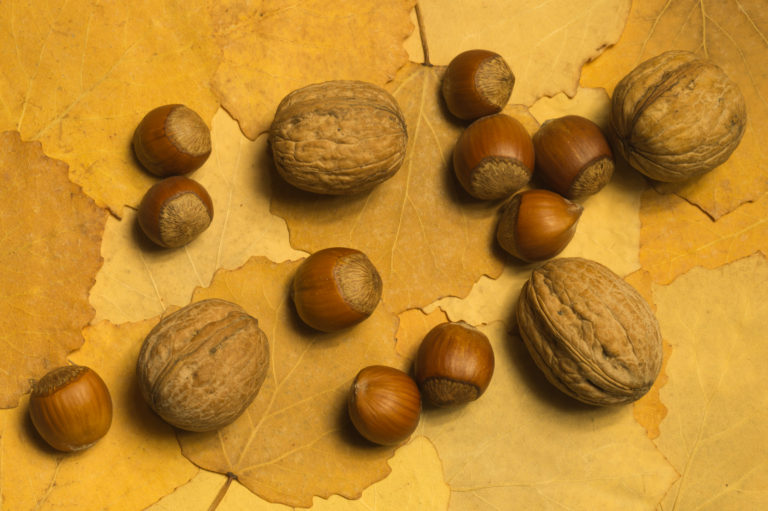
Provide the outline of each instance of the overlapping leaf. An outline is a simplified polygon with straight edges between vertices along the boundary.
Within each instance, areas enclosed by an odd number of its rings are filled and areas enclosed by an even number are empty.
[[[0,306],[0,408],[16,406],[20,395],[28,391],[31,379],[40,378],[45,372],[63,363],[67,355],[83,343],[81,329],[93,318],[93,310],[88,303],[88,294],[101,262],[99,251],[106,213],[67,179],[67,164],[44,156],[40,143],[23,142],[17,132],[0,133],[0,204],[0,231],[3,237],[0,252],[0,286],[2,293]]]

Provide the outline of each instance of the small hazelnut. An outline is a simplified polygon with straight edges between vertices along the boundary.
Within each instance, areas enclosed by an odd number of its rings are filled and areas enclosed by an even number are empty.
[[[518,120],[505,114],[494,114],[476,120],[465,129],[458,140],[453,155],[454,171],[463,188],[473,197],[490,200],[508,197],[529,182],[534,166],[534,147],[527,131]]]
[[[495,358],[492,347],[487,337],[479,330],[463,322],[447,322],[435,326],[424,338],[417,353],[414,369],[415,379],[425,399],[439,406],[451,406],[473,401],[480,397],[487,388],[493,375]]]
[[[142,200],[138,209],[138,223],[147,236],[158,245],[169,248],[176,248],[187,244],[209,227],[213,217],[213,206],[211,198],[205,188],[197,182],[182,176],[173,176],[160,181],[149,189]]]
[[[475,49],[460,53],[449,63],[442,81],[442,93],[449,111],[458,118],[465,120],[472,120],[484,116],[500,112],[509,100],[515,82],[515,78],[507,63],[498,53],[481,49]]]
[[[502,208],[497,228],[497,241],[504,250],[525,262],[533,262],[548,259],[560,253],[573,238],[578,221],[583,211],[582,206],[548,190],[533,189],[520,192],[511,198]]]
[[[340,247],[334,247],[321,250],[312,254],[299,266],[292,283],[292,296],[298,315],[307,325],[324,332],[333,332],[355,325],[370,316],[378,305],[382,291],[382,283],[379,273],[365,254],[355,249]]]
[[[546,186],[559,194],[571,199],[591,195],[603,188],[610,180],[614,171],[614,159],[609,145],[600,127],[590,120],[580,116],[571,115],[545,121],[532,138],[536,156],[536,175],[542,178]]]
[[[355,378],[349,392],[347,406],[350,419],[360,434],[371,442],[383,445],[396,445],[408,439],[418,426],[421,410],[421,399],[418,387],[411,377],[401,370],[386,366],[374,365],[362,369]]]
[[[112,402],[107,386],[97,373],[85,366],[71,365],[57,368],[49,372],[34,385],[30,398],[29,409],[31,421],[42,438],[55,449],[67,452],[79,451],[88,448],[105,435],[110,428],[112,420]]]
[[[202,166],[210,155],[211,149],[210,131],[201,117],[188,107],[178,104],[172,104],[155,108],[144,117],[134,132],[133,143],[134,152],[142,165],[151,173],[160,177],[186,174],[195,170]]]

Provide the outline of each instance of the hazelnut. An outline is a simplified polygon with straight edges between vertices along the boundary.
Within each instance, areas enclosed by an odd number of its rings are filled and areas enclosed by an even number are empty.
[[[582,206],[548,190],[533,189],[520,192],[511,198],[502,208],[497,228],[497,241],[504,250],[525,262],[541,261],[555,256],[564,249],[574,236],[578,221],[583,211]]]
[[[182,176],[173,176],[160,181],[149,189],[142,200],[138,209],[138,222],[145,234],[154,242],[163,247],[174,248],[186,245],[207,229],[213,219],[213,206],[211,198],[205,188],[197,182]]]
[[[530,136],[522,124],[514,118],[505,114],[495,114],[478,119],[468,126],[459,137],[453,155],[453,164],[455,173],[463,188],[473,197],[492,200],[507,197],[529,182],[534,164],[534,148]]]
[[[30,398],[29,409],[31,421],[42,438],[55,449],[67,452],[79,451],[88,448],[105,435],[110,428],[112,420],[112,402],[107,386],[97,373],[85,366],[71,365],[57,368],[49,372],[34,385]]]
[[[463,322],[446,322],[436,326],[426,335],[418,349],[414,369],[415,379],[425,399],[439,406],[448,406],[466,403],[478,399],[488,387],[494,371],[494,353],[488,338],[479,330]]]
[[[458,118],[465,120],[472,120],[488,115],[500,112],[508,102],[514,86],[515,78],[506,61],[497,53],[481,49],[475,49],[460,53],[450,62],[445,72],[442,82],[442,94],[449,111]]]
[[[386,366],[374,365],[362,369],[355,378],[349,392],[347,404],[350,419],[360,434],[371,442],[383,445],[396,445],[408,439],[418,426],[421,410],[421,399],[418,387],[411,377],[401,370]]]
[[[331,247],[314,253],[304,260],[297,270],[292,283],[292,298],[299,316],[308,325],[320,331],[331,332],[346,328],[361,322],[372,314],[380,301],[382,290],[382,283],[379,273],[365,254],[355,249],[340,247]]]
[[[589,119],[574,115],[546,120],[532,138],[536,156],[536,175],[540,177],[548,188],[570,199],[587,196],[596,193],[609,182],[614,171],[614,159],[609,145],[600,127]]]
[[[344,80],[335,80],[306,86],[290,93],[280,103],[269,131],[269,142],[277,172],[288,183],[302,190],[321,194],[338,195],[362,193],[390,178],[398,171],[404,160],[408,139],[405,118],[395,98],[383,88],[367,82]]]
[[[172,104],[155,108],[144,117],[135,130],[133,140],[133,148],[139,162],[151,173],[160,177],[186,174],[195,170],[203,165],[211,153],[211,142],[210,131],[201,117],[188,107],[178,104]]]
[[[142,395],[151,408],[165,421],[178,428],[191,431],[212,431],[227,425],[239,417],[257,395],[266,376],[269,363],[269,343],[257,320],[236,304],[218,299],[207,299],[184,307],[162,319],[151,331],[142,344],[137,363],[137,376]]]

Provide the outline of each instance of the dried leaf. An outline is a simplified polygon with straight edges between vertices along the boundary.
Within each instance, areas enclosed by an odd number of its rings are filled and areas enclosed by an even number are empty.
[[[115,322],[135,321],[161,314],[170,305],[186,306],[196,286],[208,286],[217,268],[238,268],[251,256],[262,255],[276,261],[302,258],[304,253],[290,249],[285,221],[269,214],[270,174],[262,169],[269,168],[269,156],[263,138],[253,142],[243,136],[236,123],[223,110],[219,110],[214,118],[212,129],[213,151],[207,163],[191,176],[207,189],[214,203],[214,218],[209,228],[190,244],[178,250],[161,249],[149,242],[137,226],[134,211],[127,212],[123,220],[110,219],[107,223],[102,246],[105,262],[91,293],[91,303],[97,311],[96,320],[105,319]]]
[[[152,413],[141,397],[135,382],[135,366],[141,342],[156,321],[144,322],[117,326],[104,322],[85,330],[86,344],[72,357],[75,363],[91,367],[105,380],[113,401],[113,420],[109,433],[90,448],[74,455],[54,452],[38,437],[28,417],[27,405],[2,413],[0,456],[4,470],[0,473],[3,509],[16,510],[27,509],[59,511],[80,510],[85,504],[88,509],[143,509],[194,476],[196,469],[180,453],[173,429]]]
[[[714,270],[695,268],[667,287],[655,286],[653,291],[662,330],[674,349],[668,364],[669,383],[661,389],[661,397],[670,410],[668,416],[661,424],[657,446],[681,474],[681,478],[662,502],[660,509],[693,509],[730,510],[761,509],[768,500],[768,395],[765,391],[765,361],[768,356],[764,333],[768,327],[768,303],[765,299],[765,283],[768,279],[768,263],[761,253]]]
[[[501,269],[501,261],[493,252],[493,227],[498,204],[473,200],[461,188],[453,173],[450,162],[452,150],[462,128],[448,120],[439,100],[439,86],[442,69],[411,64],[401,71],[391,88],[405,115],[409,131],[409,147],[402,167],[395,176],[364,195],[336,197],[316,195],[299,191],[276,179],[271,210],[288,221],[292,246],[311,252],[330,246],[349,246],[365,252],[380,272],[384,283],[383,300],[390,309],[397,312],[428,303],[444,295],[465,295],[479,275],[497,276]]]
[[[101,262],[99,246],[107,215],[67,179],[67,164],[44,156],[40,143],[22,141],[17,131],[0,133],[0,178],[3,184],[0,188],[0,231],[3,237],[3,248],[0,252],[0,287],[4,291],[0,306],[0,329],[3,333],[0,349],[0,408],[16,407],[20,395],[30,390],[30,380],[63,363],[67,354],[82,345],[81,329],[93,318],[93,310],[88,303],[88,293]]]
[[[417,437],[397,451],[394,457],[389,461],[392,471],[387,478],[367,488],[359,499],[350,500],[337,496],[331,496],[328,500],[315,497],[311,509],[317,511],[345,511],[366,510],[389,511],[416,511],[446,509],[449,492],[443,480],[442,469],[438,455],[432,444],[424,437]],[[145,511],[174,511],[180,509],[191,509],[199,505],[201,495],[214,495],[223,484],[223,477],[202,470],[199,475],[188,484],[166,497]],[[230,511],[246,509],[253,511],[288,511],[296,508],[289,508],[281,504],[271,504],[261,499],[240,485],[233,485],[228,490],[216,511]]]
[[[463,510],[507,509],[511,501],[519,509],[544,509],[559,508],[592,510],[597,509],[648,510],[661,499],[677,475],[632,416],[631,407],[591,408],[567,397],[547,382],[532,360],[519,336],[507,334],[504,323],[497,322],[482,329],[490,339],[496,355],[496,368],[489,388],[478,400],[460,409],[426,410],[423,417],[423,434],[434,443],[443,462],[446,480],[451,489],[450,509]]]
[[[564,92],[569,96],[575,95],[582,65],[598,56],[604,48],[614,43],[620,36],[630,9],[630,0],[559,0],[544,2],[532,2],[524,0],[495,0],[480,2],[453,2],[448,9],[440,0],[421,0],[419,5],[423,15],[432,63],[446,65],[460,52],[476,48],[484,48],[501,54],[508,63],[517,78],[510,102],[530,105],[540,98]],[[414,61],[421,61],[422,51],[418,35],[414,35],[406,42],[406,48]]]
[[[320,0],[305,0],[288,5],[283,2],[248,2],[244,0],[228,0],[216,3],[212,10],[216,40],[223,50],[222,60],[212,83],[222,104],[239,122],[244,133],[252,140],[268,128],[278,103],[290,91],[308,84],[336,79],[355,79],[382,84],[392,79],[396,71],[407,62],[407,55],[401,45],[414,28],[408,16],[416,0],[399,0],[392,2],[342,0],[330,3]]]
[[[714,221],[697,207],[673,195],[662,195],[649,190],[643,197],[640,259],[644,268],[648,270],[656,283],[668,284],[678,276],[697,266],[715,268],[749,255],[759,250],[768,255],[768,193],[753,203],[744,204],[736,210]]]
[[[691,182],[675,185],[662,185],[657,188],[666,193],[673,192],[700,207],[716,220],[742,204],[757,199],[768,192],[768,187],[763,170],[768,162],[768,150],[764,142],[768,136],[768,72],[765,67],[767,21],[763,15],[764,5],[760,0],[705,2],[690,0],[654,0],[634,3],[625,30],[616,46],[607,50],[603,56],[583,68],[582,85],[607,87],[611,91],[616,83],[640,62],[670,49],[689,50],[718,64],[739,85],[747,103],[748,122],[745,134],[739,146],[728,161],[713,171]]]
[[[4,70],[0,77],[0,129],[16,129],[24,139],[42,141],[48,155],[70,163],[70,176],[89,196],[119,215],[125,203],[134,203],[152,183],[150,176],[139,169],[131,153],[130,142],[135,127],[150,109],[166,103],[184,103],[209,121],[216,108],[215,99],[207,85],[217,65],[218,51],[212,40],[208,12],[204,7],[179,0],[142,0],[104,4],[97,0],[70,2],[15,2],[4,6],[4,15],[0,17],[0,45]]]
[[[356,373],[367,365],[380,364],[403,368],[405,363],[395,352],[394,339],[397,318],[387,314],[381,306],[364,322],[351,329],[333,334],[320,334],[301,323],[290,301],[289,294],[290,282],[299,262],[274,264],[263,258],[254,258],[237,271],[218,271],[210,287],[195,292],[195,300],[217,297],[238,303],[258,319],[270,342],[272,359],[267,379],[254,402],[239,419],[229,426],[211,434],[179,434],[184,455],[202,468],[222,473],[232,472],[244,486],[266,500],[296,506],[310,506],[314,495],[326,498],[335,493],[351,499],[359,497],[364,488],[386,476],[390,470],[385,460],[392,456],[394,448],[372,446],[355,432],[346,414],[346,395]]]

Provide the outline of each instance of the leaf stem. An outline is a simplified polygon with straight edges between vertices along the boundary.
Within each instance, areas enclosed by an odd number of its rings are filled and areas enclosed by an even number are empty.
[[[417,2],[414,7],[417,20],[419,33],[423,52],[424,60],[423,65],[430,67],[432,66],[429,56],[429,51],[427,41],[425,28],[423,16],[419,3]]]
[[[226,473],[227,478],[225,482],[220,489],[215,498],[208,509],[208,511],[215,511],[223,499],[233,480],[237,480],[237,475],[231,472]]]

